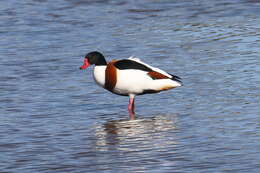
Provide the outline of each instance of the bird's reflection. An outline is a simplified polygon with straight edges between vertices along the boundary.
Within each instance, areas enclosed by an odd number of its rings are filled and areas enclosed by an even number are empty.
[[[108,150],[115,147],[120,150],[130,150],[137,147],[141,145],[148,148],[152,147],[156,147],[158,145],[162,146],[163,145],[176,144],[176,140],[174,138],[176,132],[178,132],[178,129],[176,125],[177,121],[177,116],[173,115],[167,116],[160,115],[149,118],[132,120],[131,121],[127,120],[121,120],[109,121],[105,123],[101,126],[96,127],[96,147],[102,150]]]

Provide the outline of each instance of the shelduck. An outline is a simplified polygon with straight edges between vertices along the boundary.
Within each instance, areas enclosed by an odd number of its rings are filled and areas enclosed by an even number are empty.
[[[104,56],[100,52],[94,51],[87,54],[84,59],[84,62],[80,69],[86,69],[91,65],[95,65],[93,73],[94,79],[97,84],[107,90],[115,94],[125,96],[129,96],[129,102],[128,107],[129,115],[131,120],[135,118],[134,105],[134,100],[136,95],[139,95],[156,93],[167,90],[182,86],[181,78],[175,75],[170,74],[158,68],[153,67],[141,61],[140,59],[131,57],[127,59],[117,60],[113,60],[107,63]]]

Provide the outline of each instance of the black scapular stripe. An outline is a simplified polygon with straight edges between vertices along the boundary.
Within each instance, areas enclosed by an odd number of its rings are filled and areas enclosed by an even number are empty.
[[[153,71],[152,69],[142,64],[132,60],[125,59],[123,60],[118,61],[113,65],[117,68],[121,70],[134,69],[141,70],[149,72]]]

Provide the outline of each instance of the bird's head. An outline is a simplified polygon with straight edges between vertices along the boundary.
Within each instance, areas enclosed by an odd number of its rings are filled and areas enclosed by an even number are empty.
[[[92,52],[91,52],[87,54],[86,55],[84,59],[84,62],[82,66],[80,66],[80,69],[85,69],[89,67],[90,65],[94,65],[93,64],[98,66],[99,65],[107,65],[106,61],[104,57],[100,52],[94,51]]]

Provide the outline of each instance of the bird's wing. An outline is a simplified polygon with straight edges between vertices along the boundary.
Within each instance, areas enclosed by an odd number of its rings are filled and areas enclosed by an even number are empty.
[[[130,57],[129,59],[137,62],[144,65],[145,66],[151,69],[153,69],[151,70],[162,74],[170,78],[172,77],[172,75],[160,69],[149,65],[145,63],[138,58],[134,57]]]

